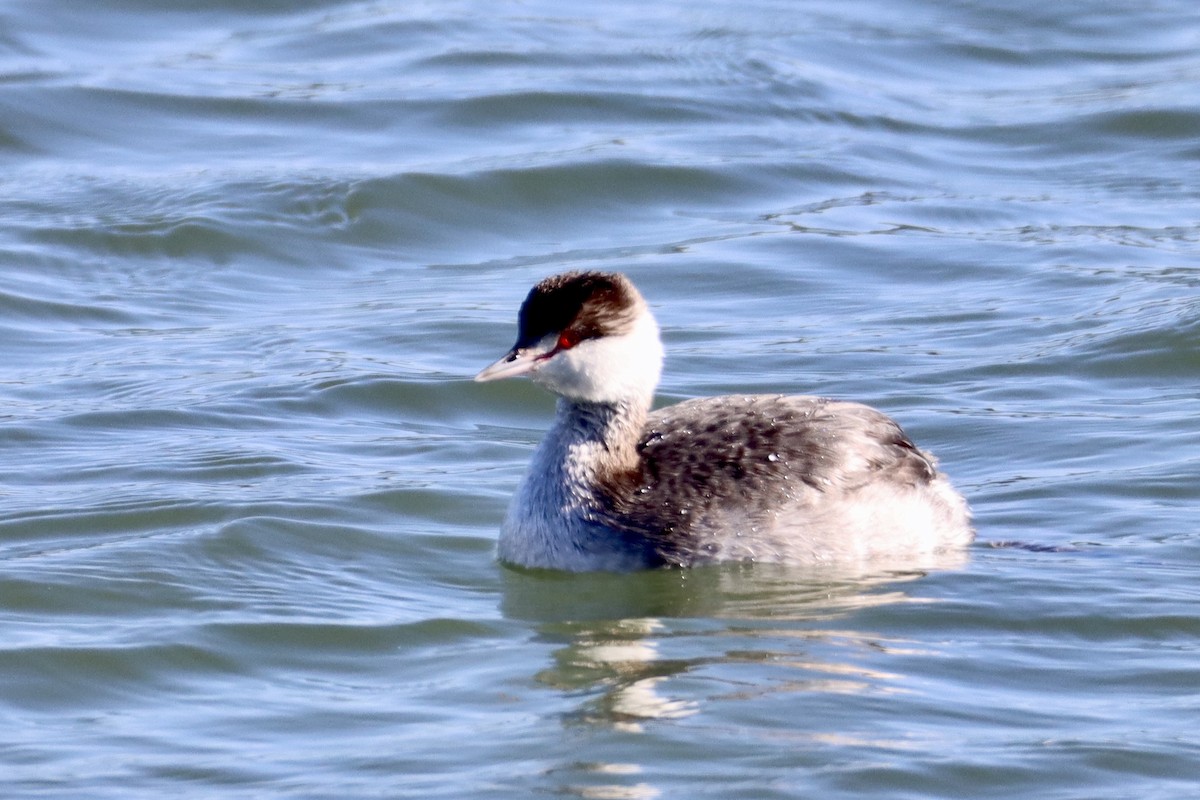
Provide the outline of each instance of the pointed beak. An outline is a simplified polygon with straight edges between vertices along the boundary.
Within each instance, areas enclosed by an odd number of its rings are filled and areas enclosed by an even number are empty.
[[[478,373],[473,380],[477,382],[485,382],[524,375],[532,371],[542,359],[543,353],[536,348],[529,348],[515,347],[504,356]]]

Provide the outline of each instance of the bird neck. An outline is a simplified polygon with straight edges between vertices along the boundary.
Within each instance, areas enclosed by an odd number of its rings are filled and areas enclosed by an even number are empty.
[[[649,410],[649,400],[640,398],[611,402],[593,402],[559,397],[554,429],[546,441],[554,441],[567,477],[592,483],[606,475],[635,469],[640,457],[637,448]]]

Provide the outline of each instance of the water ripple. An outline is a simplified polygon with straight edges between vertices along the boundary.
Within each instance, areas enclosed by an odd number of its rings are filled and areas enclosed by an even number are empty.
[[[1195,488],[1199,472],[1196,142],[1197,14],[1194,4],[883,3],[634,4],[307,2],[104,0],[76,7],[17,0],[0,9],[0,448],[0,571],[4,789],[10,797],[573,796],[990,796],[1189,797],[1194,784]],[[511,343],[517,306],[532,281],[566,267],[628,270],[661,319],[668,352],[662,401],[718,392],[802,392],[863,399],[897,416],[970,495],[983,542],[962,560],[863,576],[754,567],[581,577],[500,569],[491,558],[498,523],[554,403],[530,384],[475,386],[469,377]]]

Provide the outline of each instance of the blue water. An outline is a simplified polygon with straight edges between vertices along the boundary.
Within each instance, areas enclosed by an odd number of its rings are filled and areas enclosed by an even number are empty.
[[[586,797],[1195,798],[1200,780],[1200,533],[1196,521],[1200,443],[1200,6],[1181,0],[1142,4],[1005,2],[475,3],[96,0],[87,4],[14,1],[0,6],[0,759],[4,798]],[[663,325],[668,357],[659,402],[726,392],[816,393],[865,401],[888,412],[939,459],[974,507],[980,542],[963,558],[866,575],[757,565],[623,575],[569,575],[506,570],[491,555],[503,511],[554,404],[528,383],[474,385],[469,378],[511,344],[517,304],[537,278],[575,268],[622,269],[638,283]]]

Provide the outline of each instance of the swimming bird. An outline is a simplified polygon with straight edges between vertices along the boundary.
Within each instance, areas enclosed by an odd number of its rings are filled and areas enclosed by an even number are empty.
[[[498,558],[518,566],[576,571],[636,569],[730,561],[778,562],[807,565],[865,563],[877,558],[929,554],[965,546],[973,537],[967,503],[938,469],[936,459],[916,446],[890,417],[866,405],[811,396],[740,395],[699,398],[651,411],[664,357],[658,325],[642,295],[623,274],[588,271],[552,275],[533,286],[519,309],[517,342],[504,356],[474,376],[481,382],[526,375],[558,396],[556,414],[507,513],[499,535]]]

